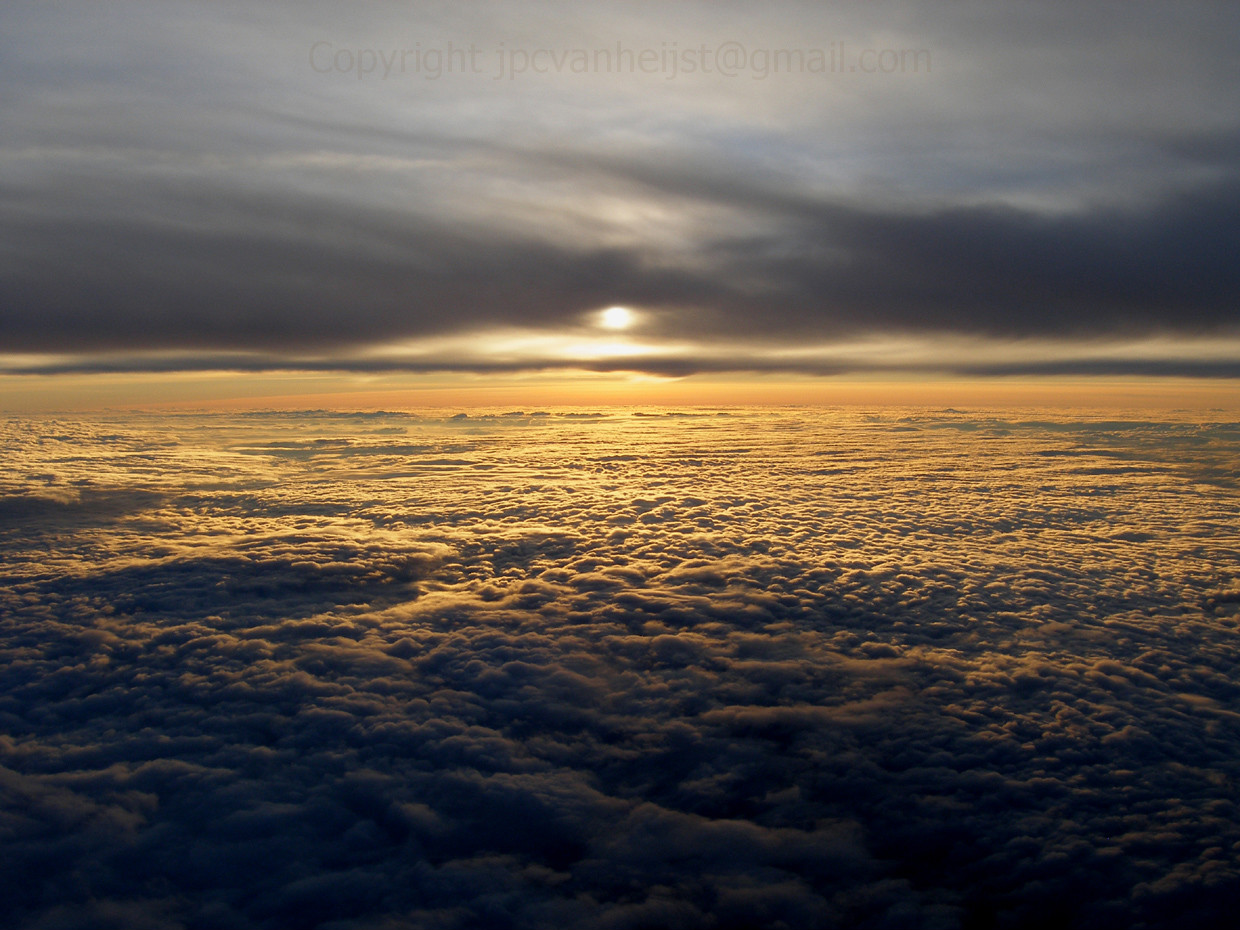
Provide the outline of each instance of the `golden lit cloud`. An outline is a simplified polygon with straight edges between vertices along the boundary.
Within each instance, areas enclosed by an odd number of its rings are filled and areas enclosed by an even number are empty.
[[[1015,926],[1051,926],[1067,899],[1102,925],[1131,926],[1190,902],[1198,915],[1228,914],[1239,882],[1240,822],[1230,812],[1240,731],[1233,672],[1240,657],[1236,424],[1191,413],[1141,417],[1049,410],[813,409],[676,410],[502,407],[431,412],[315,411],[6,418],[0,424],[4,636],[0,648],[6,874],[35,877],[8,885],[3,906],[22,915],[16,926],[309,926],[327,912],[336,925],[492,926],[500,897],[506,926],[750,927],[899,925],[958,926],[973,911]]]

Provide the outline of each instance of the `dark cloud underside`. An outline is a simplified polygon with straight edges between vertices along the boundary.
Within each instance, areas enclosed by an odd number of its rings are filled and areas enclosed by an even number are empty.
[[[294,204],[267,195],[236,198],[225,192],[165,191],[159,199],[170,215],[55,217],[11,222],[18,236],[1,298],[9,350],[201,349],[323,350],[449,332],[468,326],[574,327],[584,310],[620,301],[663,309],[662,335],[777,338],[834,337],[880,332],[940,332],[1008,336],[1137,335],[1162,332],[1197,333],[1233,329],[1240,295],[1240,196],[1232,186],[1190,193],[1149,207],[1051,218],[1012,208],[959,208],[911,214],[814,203],[744,207],[774,230],[740,238],[704,238],[695,244],[691,269],[641,247],[582,248],[455,226],[438,219],[309,200]]]
[[[552,334],[579,327],[584,313],[616,303],[646,309],[646,337],[692,344],[684,368],[711,367],[721,342],[781,346],[891,334],[1073,340],[1237,335],[1240,132],[1232,47],[1237,8],[1204,0],[1170,9],[1159,3],[1050,5],[958,3],[932,12],[918,4],[778,4],[762,11],[691,4],[623,13],[597,4],[528,3],[520,16],[504,6],[373,5],[346,17],[333,4],[270,5],[260,12],[238,5],[116,3],[105,16],[94,5],[15,3],[7,8],[1,67],[11,128],[0,145],[0,325],[5,353],[72,353],[79,368],[174,349],[199,368],[220,353],[248,351],[271,367],[293,367],[306,354],[348,369],[359,346],[514,328]],[[512,56],[604,49],[721,50],[743,45],[739,71],[511,70]],[[370,55],[441,51],[475,47],[478,72],[359,74],[346,65]],[[839,56],[830,73],[769,68],[777,51],[789,61],[816,48]],[[865,69],[862,52],[910,54],[917,67],[882,74]],[[505,359],[444,359],[446,368],[505,364]]]

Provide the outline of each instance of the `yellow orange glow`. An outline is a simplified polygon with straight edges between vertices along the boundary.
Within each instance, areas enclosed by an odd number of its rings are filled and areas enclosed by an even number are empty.
[[[1036,406],[1213,411],[1233,415],[1240,406],[1240,382],[1227,379],[1119,379],[1052,378],[1030,379],[873,379],[727,375],[672,378],[639,375],[633,372],[544,371],[500,375],[371,373],[365,375],[315,372],[251,373],[225,372],[0,376],[0,412],[13,413],[123,409],[401,409],[417,407],[511,405],[515,407],[606,404],[679,405],[967,405],[971,407]]]

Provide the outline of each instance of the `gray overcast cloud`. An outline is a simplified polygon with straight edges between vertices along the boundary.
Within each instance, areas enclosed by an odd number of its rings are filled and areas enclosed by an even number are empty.
[[[9,353],[71,353],[70,367],[99,365],[94,355],[175,350],[184,367],[212,367],[229,352],[252,351],[251,364],[279,367],[313,355],[317,363],[351,368],[365,346],[507,328],[572,332],[589,311],[619,303],[645,310],[643,337],[679,343],[685,371],[718,366],[694,350],[715,343],[740,368],[765,367],[733,351],[748,340],[774,346],[902,333],[1063,340],[1236,334],[1240,232],[1240,115],[1233,44],[1240,13],[1231,3],[913,3],[604,5],[600,4],[313,4],[16,2],[0,12],[5,125],[0,151],[0,324]],[[479,360],[444,357],[445,367],[470,367]]]

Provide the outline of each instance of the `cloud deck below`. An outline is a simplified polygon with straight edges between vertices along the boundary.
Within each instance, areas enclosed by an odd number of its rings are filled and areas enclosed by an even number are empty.
[[[0,480],[0,548],[8,578],[0,594],[0,913],[15,927],[952,927],[1224,925],[1240,892],[1240,689],[1233,677],[1240,651],[1240,426],[1234,423],[944,411],[825,412],[735,410],[720,416],[633,413],[435,417],[327,414],[12,420],[0,425],[11,466]]]

